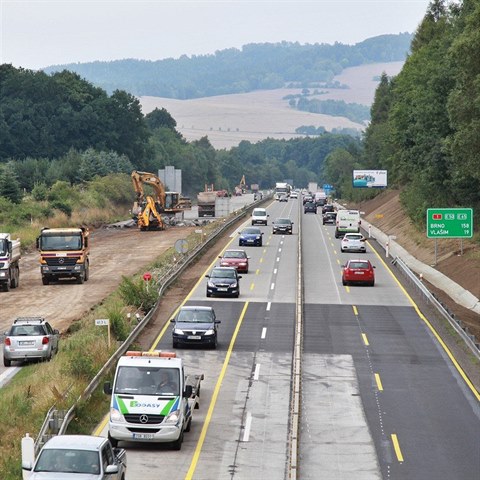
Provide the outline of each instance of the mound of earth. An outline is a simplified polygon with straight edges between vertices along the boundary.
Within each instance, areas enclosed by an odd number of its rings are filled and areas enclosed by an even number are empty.
[[[434,266],[435,260],[435,240],[427,238],[424,230],[417,228],[405,213],[400,202],[400,192],[396,190],[388,190],[371,200],[356,205],[364,214],[366,220],[387,234],[396,236],[396,242],[423,263]],[[444,239],[437,241],[437,261],[435,268],[470,292],[476,297],[480,299],[480,246],[472,240]],[[457,304],[444,292],[429,285],[430,290],[459,318],[469,327],[470,332],[480,339],[480,316],[474,312]]]

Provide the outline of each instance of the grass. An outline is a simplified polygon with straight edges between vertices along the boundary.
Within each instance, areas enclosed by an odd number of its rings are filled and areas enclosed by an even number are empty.
[[[27,431],[33,438],[37,436],[49,408],[54,404],[60,409],[68,409],[79,397],[91,380],[117,348],[117,341],[123,340],[134,327],[136,323],[135,313],[142,308],[142,302],[138,303],[138,298],[125,298],[121,285],[113,293],[82,318],[72,323],[60,343],[60,350],[51,362],[31,364],[22,368],[9,384],[0,390],[0,452],[0,479],[11,480],[21,478],[21,439]],[[108,409],[109,399],[98,389],[89,400],[80,405],[75,420],[69,425],[69,433],[90,433]],[[149,267],[155,282],[174,262],[174,258],[178,260],[179,254],[171,247],[157,258]],[[110,318],[112,323],[112,335],[113,341],[109,349],[107,339],[107,329],[95,327],[95,318]],[[138,275],[124,280],[140,286],[136,297],[144,295],[145,282]],[[202,241],[200,235],[193,233],[187,239],[190,251]],[[214,222],[202,228],[208,235],[219,226],[219,222]],[[159,289],[149,287],[154,292]]]

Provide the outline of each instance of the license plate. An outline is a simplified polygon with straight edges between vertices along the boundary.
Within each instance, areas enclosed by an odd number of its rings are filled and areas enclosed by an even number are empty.
[[[249,239],[248,238],[247,243],[254,243],[255,240],[251,239]]]
[[[57,267],[57,270],[62,270],[62,271],[67,269],[67,267]]]
[[[225,292],[228,291],[228,288],[217,288],[217,291]]]
[[[18,342],[20,346],[32,346],[36,343],[33,341],[20,341]]]
[[[152,433],[133,433],[132,436],[133,439],[152,439],[154,438],[154,434]]]
[[[186,337],[188,338],[186,339],[193,340],[201,340],[201,336],[195,335],[191,335]]]
[[[355,272],[356,275],[364,275],[364,272],[360,271]]]

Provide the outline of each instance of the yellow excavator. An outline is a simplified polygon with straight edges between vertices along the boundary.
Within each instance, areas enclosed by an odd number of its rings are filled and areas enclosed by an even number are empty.
[[[166,192],[163,184],[159,178],[153,173],[138,171],[132,171],[131,176],[136,195],[136,199],[132,209],[132,213],[137,222],[138,226],[141,230],[162,230],[166,227],[161,214],[173,215],[184,210],[185,206],[180,200],[180,194],[177,192]],[[146,195],[143,188],[144,184],[150,185],[153,189],[154,195]]]

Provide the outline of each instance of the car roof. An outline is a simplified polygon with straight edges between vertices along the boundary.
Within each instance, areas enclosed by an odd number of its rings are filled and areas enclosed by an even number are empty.
[[[190,311],[209,311],[213,310],[213,307],[209,306],[184,306],[179,310]]]
[[[362,237],[364,236],[360,233],[354,232],[348,232],[350,233],[345,233],[344,238],[346,237],[357,236],[362,236]]]
[[[99,450],[106,440],[106,437],[83,435],[57,435],[48,440],[42,449],[70,449],[74,448],[78,450]]]
[[[287,221],[291,222],[292,221],[288,218],[280,217],[282,218],[278,218],[274,221],[278,222],[276,221]]]
[[[46,322],[45,318],[39,317],[19,317],[15,319],[13,323],[17,325],[20,324],[38,324]]]
[[[224,251],[224,253],[229,252],[241,252],[245,253],[247,252],[243,249],[228,249]]]
[[[367,259],[350,259],[347,261],[347,265],[351,263],[359,262],[362,263],[366,263],[370,265],[370,261]]]
[[[258,232],[256,231],[260,232],[260,228],[256,227],[247,227],[242,230],[243,233],[252,233],[253,231]]]

